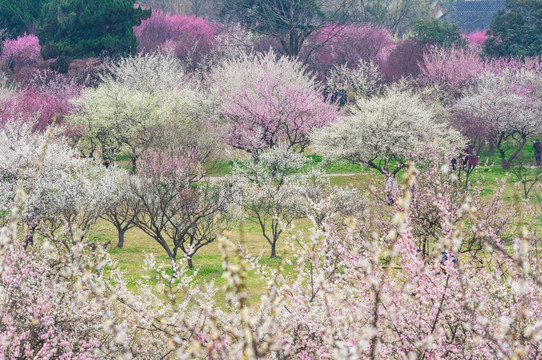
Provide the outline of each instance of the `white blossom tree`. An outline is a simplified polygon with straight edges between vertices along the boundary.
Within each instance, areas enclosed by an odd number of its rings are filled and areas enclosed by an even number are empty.
[[[329,178],[324,176],[323,172],[316,170],[312,170],[307,173],[299,174],[292,182],[296,189],[298,201],[303,205],[304,216],[312,220],[317,226],[322,227],[330,223],[337,224],[349,217],[359,220],[363,218],[368,205],[368,201],[364,197],[358,189],[350,186],[341,187],[331,185]]]
[[[524,71],[514,72],[506,70],[501,74],[486,73],[478,79],[475,85],[466,91],[464,97],[456,104],[456,110],[467,113],[468,117],[480,123],[479,127],[486,128],[493,138],[500,155],[502,167],[508,170],[521,152],[529,137],[542,131],[542,76],[534,71]]]
[[[348,92],[349,101],[355,101],[356,98],[361,97],[370,97],[379,95],[382,91],[384,87],[384,78],[382,73],[376,63],[365,61],[361,59],[356,66],[352,67],[345,64],[338,66],[334,66],[327,77],[327,84],[328,88],[332,89],[336,86],[345,88]]]
[[[81,98],[75,101],[77,111],[68,121],[85,126],[85,132],[80,144],[82,150],[92,156],[98,147],[104,157],[113,157],[121,153],[127,154],[130,158],[135,173],[137,165],[137,159],[146,149],[163,145],[163,140],[173,128],[182,131],[188,126],[202,125],[201,110],[197,94],[178,60],[166,55],[152,54],[122,60],[118,63],[110,65],[108,69],[109,74],[103,77],[103,82],[96,88],[88,88],[83,91]]]
[[[106,200],[103,205],[103,211],[100,217],[113,225],[117,231],[118,237],[117,247],[122,248],[124,244],[125,236],[126,231],[136,226],[135,220],[141,210],[139,201],[133,192],[130,183],[130,175],[125,171],[117,168],[113,168],[106,171],[102,179],[104,186],[104,196]]]
[[[330,159],[346,159],[352,162],[365,164],[377,170],[387,179],[406,167],[407,159],[412,157],[414,151],[423,151],[424,147],[433,145],[445,153],[450,153],[455,149],[463,148],[465,141],[459,132],[450,128],[448,124],[437,117],[438,113],[434,105],[424,103],[420,96],[410,91],[395,86],[388,89],[383,96],[366,99],[360,98],[352,110],[352,115],[344,117],[339,121],[321,129],[314,131],[312,135],[312,149]]]
[[[299,189],[294,182],[295,175],[303,166],[307,164],[308,160],[300,155],[282,147],[278,147],[260,155],[257,161],[250,160],[238,161],[234,169],[234,174],[242,192],[244,209],[247,215],[257,220],[263,235],[271,247],[271,257],[277,257],[276,245],[282,233],[296,219],[302,218],[306,213],[304,205],[300,198]]]
[[[54,234],[65,225],[69,228],[75,225],[81,230],[87,230],[96,220],[103,207],[104,189],[99,180],[105,170],[87,159],[79,159],[77,151],[69,146],[67,140],[54,134],[56,130],[51,127],[46,133],[33,133],[30,125],[21,125],[13,122],[0,129],[0,146],[3,150],[0,154],[0,213],[6,221],[11,210],[15,204],[15,196],[18,189],[25,192],[25,199],[20,215],[30,230],[30,237],[26,240],[31,241],[33,233],[43,228]]]

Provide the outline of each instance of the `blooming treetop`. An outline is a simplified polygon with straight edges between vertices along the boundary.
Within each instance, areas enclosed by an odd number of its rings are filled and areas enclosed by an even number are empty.
[[[121,152],[129,153],[135,171],[137,159],[143,151],[162,142],[159,134],[164,135],[166,128],[175,131],[185,130],[192,125],[199,127],[201,108],[195,91],[189,86],[179,61],[168,56],[155,54],[123,59],[117,64],[110,67],[111,74],[104,77],[102,84],[96,88],[87,88],[75,103],[77,110],[70,119],[72,123],[84,125],[85,131],[81,146],[91,154],[99,145],[104,156],[113,156]],[[176,136],[172,136],[171,141],[175,140]]]
[[[489,71],[489,66],[480,56],[477,52],[463,48],[444,48],[434,47],[423,53],[423,63],[421,67],[421,82],[425,85],[435,84],[442,86],[454,97],[459,97],[462,91],[475,82],[484,72]]]
[[[297,61],[285,57],[281,57],[272,51],[258,55],[249,55],[245,54],[237,58],[226,61],[216,66],[209,76],[212,95],[216,102],[220,103],[228,99],[229,96],[238,92],[244,89],[249,89],[256,84],[260,83],[264,77],[281,78],[287,84],[293,84],[303,88],[311,88],[316,86],[316,82],[315,78],[307,74],[305,67]]]
[[[285,58],[277,59],[273,51],[263,55],[253,56],[227,62],[213,73],[215,93],[220,99],[219,115],[224,119],[227,134],[226,138],[231,146],[242,149],[256,156],[264,150],[282,144],[301,152],[308,144],[308,133],[311,129],[320,127],[334,121],[337,115],[337,109],[324,102],[313,78],[304,73],[304,68],[296,61]]]
[[[121,84],[126,87],[137,91],[150,92],[158,92],[184,89],[189,79],[186,75],[182,63],[177,59],[166,54],[151,53],[151,54],[122,58],[117,62],[107,66],[106,75],[102,76],[102,80],[106,85]]]
[[[313,150],[331,159],[339,159],[344,158],[356,163],[365,163],[377,170],[387,177],[396,173],[405,166],[406,160],[410,158],[414,151],[418,151],[432,144],[445,153],[449,153],[455,148],[462,148],[465,142],[460,133],[450,128],[445,122],[436,118],[437,112],[434,105],[429,105],[423,102],[420,95],[395,87],[390,87],[383,96],[369,99],[358,99],[351,116],[344,117],[339,121],[312,133]],[[396,160],[396,165],[392,165],[391,160]]]

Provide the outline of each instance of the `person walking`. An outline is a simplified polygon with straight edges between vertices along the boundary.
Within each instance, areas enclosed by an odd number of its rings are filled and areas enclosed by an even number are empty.
[[[106,158],[104,162],[101,164],[107,169],[112,165],[111,160],[110,158]]]
[[[338,92],[339,106],[342,107],[346,105],[347,103],[347,90],[342,87],[341,87]]]
[[[534,140],[536,141],[533,141],[534,154],[536,163],[536,166],[540,167],[541,165],[542,146],[542,142],[538,139]]]
[[[470,145],[467,152],[468,154],[467,158],[468,157],[467,161],[468,165],[468,170],[470,170],[476,166],[477,165],[478,155],[476,150],[474,146]]]

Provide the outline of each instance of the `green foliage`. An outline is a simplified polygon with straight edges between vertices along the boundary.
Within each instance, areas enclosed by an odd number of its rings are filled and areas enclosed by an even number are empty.
[[[410,38],[424,44],[442,46],[440,47],[462,46],[466,46],[466,40],[461,36],[461,32],[458,26],[444,21],[440,21],[437,19],[432,19],[429,21],[419,20],[414,24]]]
[[[67,58],[85,58],[98,56],[104,53],[111,56],[123,56],[136,54],[137,46],[137,40],[133,32],[133,26],[139,25],[143,19],[150,17],[152,10],[145,10],[134,6],[135,0],[60,0],[48,2],[44,5],[38,26],[37,32],[42,48],[41,52],[44,59],[60,57]]]
[[[5,28],[8,32],[8,37],[15,38],[26,32],[29,33],[39,17],[42,7],[46,0],[0,0],[0,28]]]
[[[493,56],[530,57],[538,56],[542,55],[542,1],[538,0],[506,0],[506,10],[501,10],[495,14],[492,20],[489,33],[491,36],[485,41],[485,51],[488,55]]]
[[[321,6],[321,1],[315,0],[226,0],[223,4],[220,14],[223,20],[233,22],[237,22],[260,34],[271,36],[280,42],[284,52],[288,55],[298,56],[304,41],[311,33],[325,25],[327,20],[331,20],[324,12]]]
[[[353,5],[348,11],[353,21],[383,26],[390,30],[393,33],[402,36],[406,31],[410,30],[414,23],[418,20],[428,18],[433,0],[351,0]]]
[[[300,26],[306,29],[310,29],[311,25],[311,20],[324,17],[318,2],[314,0],[265,0],[261,1],[253,0],[235,0],[231,2],[232,6],[229,11],[233,10],[241,22],[254,27],[264,33],[271,31],[289,31],[291,27],[287,20],[294,18],[298,21]],[[228,12],[225,8],[223,11]]]

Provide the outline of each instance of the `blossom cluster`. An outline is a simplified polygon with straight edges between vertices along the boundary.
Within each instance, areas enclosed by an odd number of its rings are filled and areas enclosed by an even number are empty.
[[[41,60],[39,40],[34,34],[26,35],[26,34],[14,39],[8,39],[3,42],[0,53],[0,60],[10,67],[16,67],[20,68],[33,65]]]

